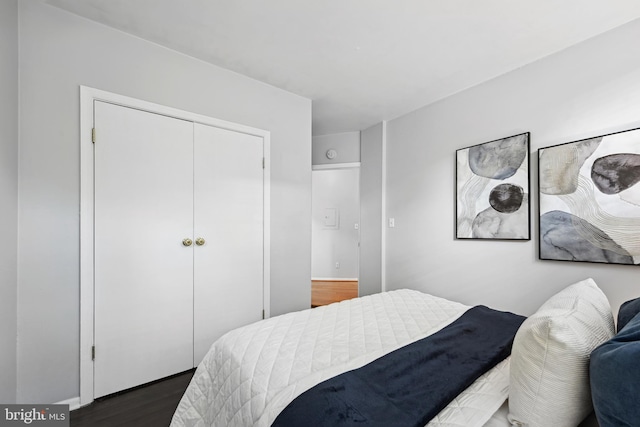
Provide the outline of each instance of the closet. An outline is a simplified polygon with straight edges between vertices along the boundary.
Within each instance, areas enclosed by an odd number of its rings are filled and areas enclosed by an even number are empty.
[[[262,319],[264,306],[264,142],[263,137],[97,100],[93,104],[95,139],[93,157],[94,355],[94,397],[103,396],[190,369],[198,364],[214,340],[233,328]]]

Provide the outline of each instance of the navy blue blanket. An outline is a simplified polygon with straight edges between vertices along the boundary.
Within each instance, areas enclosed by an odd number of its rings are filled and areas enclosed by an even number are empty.
[[[349,371],[320,383],[297,397],[279,414],[272,426],[324,426],[329,427],[359,425],[388,427],[393,426],[412,426],[423,427],[465,389],[484,373],[506,358],[510,354],[514,336],[524,317],[509,313],[496,311],[483,306],[477,306],[468,310],[456,321],[434,334],[396,350],[358,369]]]

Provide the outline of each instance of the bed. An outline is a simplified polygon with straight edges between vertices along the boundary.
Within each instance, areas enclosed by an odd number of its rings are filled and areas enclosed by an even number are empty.
[[[231,331],[215,342],[198,368],[173,417],[171,427],[204,426],[258,426],[293,425],[279,422],[295,403],[328,381],[367,368],[374,362],[433,338],[458,324],[476,308],[413,290],[404,289],[377,294],[271,318]],[[512,425],[505,402],[509,396],[511,358],[507,356],[476,378],[426,423],[417,424],[432,427],[499,427]]]

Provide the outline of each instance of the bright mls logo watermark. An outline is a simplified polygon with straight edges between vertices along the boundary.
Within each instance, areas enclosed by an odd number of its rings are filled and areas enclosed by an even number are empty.
[[[27,425],[41,427],[69,427],[69,405],[27,405],[11,404],[9,405],[0,405],[0,427],[14,427]]]

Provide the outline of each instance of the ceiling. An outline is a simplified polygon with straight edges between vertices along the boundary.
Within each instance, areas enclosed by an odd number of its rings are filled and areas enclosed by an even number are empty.
[[[51,4],[79,15],[311,99],[313,103],[313,134],[318,135],[361,130],[384,120],[389,120],[512,70],[640,17],[640,1],[633,0],[339,0],[46,0]]]

